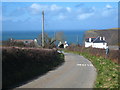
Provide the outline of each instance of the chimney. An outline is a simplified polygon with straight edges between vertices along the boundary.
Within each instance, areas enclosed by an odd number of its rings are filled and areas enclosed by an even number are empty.
[[[103,40],[105,40],[105,37],[103,37]]]
[[[100,37],[100,40],[102,40],[102,37]]]
[[[89,42],[91,42],[91,38],[89,38]]]

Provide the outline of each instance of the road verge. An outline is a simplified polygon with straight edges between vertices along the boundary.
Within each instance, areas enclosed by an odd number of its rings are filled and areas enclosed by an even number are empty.
[[[116,89],[120,87],[119,84],[118,79],[118,75],[119,77],[120,73],[118,69],[119,69],[119,64],[115,63],[110,60],[106,59],[102,57],[95,56],[85,52],[72,51],[68,50],[63,50],[66,52],[70,52],[84,56],[86,58],[91,61],[96,68],[97,70],[97,78],[94,85],[94,88],[114,88]]]

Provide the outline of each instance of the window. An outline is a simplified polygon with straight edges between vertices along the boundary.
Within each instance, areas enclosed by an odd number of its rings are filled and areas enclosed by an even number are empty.
[[[25,43],[28,43],[28,41],[25,41]]]

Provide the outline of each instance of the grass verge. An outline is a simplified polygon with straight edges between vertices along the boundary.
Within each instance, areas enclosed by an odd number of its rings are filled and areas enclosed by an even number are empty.
[[[94,85],[94,88],[119,88],[120,86],[118,81],[118,77],[120,74],[119,69],[119,65],[115,63],[108,59],[102,58],[104,57],[99,57],[91,55],[88,53],[86,53],[82,52],[82,53],[74,51],[69,51],[65,50],[65,52],[70,52],[81,55],[90,60],[96,68],[97,70],[97,78]]]

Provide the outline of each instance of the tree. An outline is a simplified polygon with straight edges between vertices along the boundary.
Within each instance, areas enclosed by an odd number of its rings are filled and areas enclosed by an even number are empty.
[[[47,35],[49,34],[44,33],[44,48],[55,48],[57,43],[57,42],[61,41],[63,44],[65,40],[64,35],[64,33],[62,32],[57,32],[53,38],[51,38]],[[37,39],[37,41],[38,45],[36,46],[42,47],[42,34],[40,34]]]
[[[57,40],[54,39],[49,37],[48,34],[44,33],[44,48],[52,48],[56,47],[55,42]],[[42,34],[40,34],[37,39],[38,45],[42,46]]]
[[[64,33],[63,32],[57,32],[55,36],[55,39],[62,42],[63,44],[65,40]]]

